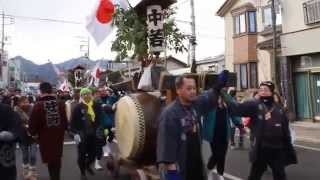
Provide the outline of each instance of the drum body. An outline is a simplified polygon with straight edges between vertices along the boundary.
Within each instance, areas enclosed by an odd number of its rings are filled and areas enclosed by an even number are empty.
[[[160,93],[149,93],[143,92],[141,93],[131,94],[120,99],[117,104],[117,109],[115,115],[116,136],[118,143],[121,158],[133,161],[140,165],[147,165],[152,164],[156,162],[156,146],[157,136],[159,121],[159,117],[161,110]]]

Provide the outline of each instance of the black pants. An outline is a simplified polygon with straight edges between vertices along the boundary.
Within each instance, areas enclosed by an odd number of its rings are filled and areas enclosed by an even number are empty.
[[[286,180],[285,166],[284,163],[284,155],[282,150],[280,149],[270,149],[264,148],[263,150],[262,148],[258,154],[258,157],[256,161],[252,163],[250,174],[248,180],[260,180],[263,174],[266,170],[268,165],[271,169],[273,174],[273,179],[276,180]]]
[[[228,147],[228,142],[223,142],[219,143],[210,143],[210,147],[211,147],[212,154],[208,162],[207,166],[210,170],[216,167],[217,167],[217,171],[219,175],[223,175],[224,173],[225,163],[226,155]]]
[[[17,175],[16,166],[15,166],[11,168],[7,168],[1,167],[1,164],[0,167],[0,175],[1,179],[8,180],[15,180],[17,179]]]
[[[95,160],[96,156],[96,138],[93,134],[92,136],[88,136],[86,137],[79,143],[78,148],[78,165],[80,169],[82,175],[86,175],[86,171]]]
[[[103,138],[96,138],[96,150],[95,148],[96,154],[96,159],[101,160],[103,155],[103,147],[106,143],[105,137]]]
[[[48,168],[49,176],[50,176],[50,180],[60,180],[61,163],[61,159],[57,159],[56,161],[50,162],[47,164]]]

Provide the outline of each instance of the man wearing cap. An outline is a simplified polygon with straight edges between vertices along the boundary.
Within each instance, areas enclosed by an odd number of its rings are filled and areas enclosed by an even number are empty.
[[[268,165],[270,167],[273,173],[273,180],[286,180],[285,166],[298,163],[295,151],[291,142],[291,137],[289,129],[289,121],[282,107],[274,101],[274,92],[275,86],[271,81],[267,81],[261,83],[257,94],[259,98],[247,101],[242,103],[238,103],[232,99],[227,93],[223,92],[223,97],[229,108],[234,115],[249,117],[251,118],[251,128],[250,128],[253,140],[249,154],[251,163],[252,163],[250,174],[247,180],[260,180]]]
[[[87,179],[86,174],[86,170],[92,175],[94,175],[94,172],[91,167],[95,160],[96,154],[96,143],[98,136],[103,136],[103,132],[97,131],[100,129],[101,109],[101,105],[93,101],[92,92],[89,88],[82,88],[80,92],[80,104],[76,105],[72,113],[71,120],[70,129],[74,136],[74,139],[78,146],[78,165],[80,169],[81,173],[81,180]]]
[[[61,160],[63,151],[64,133],[67,128],[67,121],[64,102],[56,100],[58,99],[53,94],[53,90],[51,84],[46,82],[40,83],[40,97],[38,102],[34,106],[30,118],[29,131],[32,136],[38,137],[39,144],[42,160],[43,162],[47,164],[49,172],[50,180],[60,180]]]

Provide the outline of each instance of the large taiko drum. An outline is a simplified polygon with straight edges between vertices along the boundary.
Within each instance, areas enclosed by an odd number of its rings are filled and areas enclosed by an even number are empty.
[[[159,117],[161,110],[160,93],[149,93],[144,92],[140,93],[132,94],[123,97],[118,101],[117,105],[117,109],[115,114],[115,118],[116,136],[120,153],[120,157],[124,159],[131,160],[141,165],[146,165],[154,163],[156,159],[156,140],[158,129],[158,124]]]

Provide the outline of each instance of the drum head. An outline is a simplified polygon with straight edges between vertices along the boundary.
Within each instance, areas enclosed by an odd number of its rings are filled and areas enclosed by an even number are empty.
[[[139,102],[133,97],[129,96],[125,96],[118,101],[117,105],[117,109],[115,114],[116,136],[118,143],[121,158],[129,159],[137,156],[141,149],[144,145],[145,135],[145,131],[144,118],[143,111]]]

